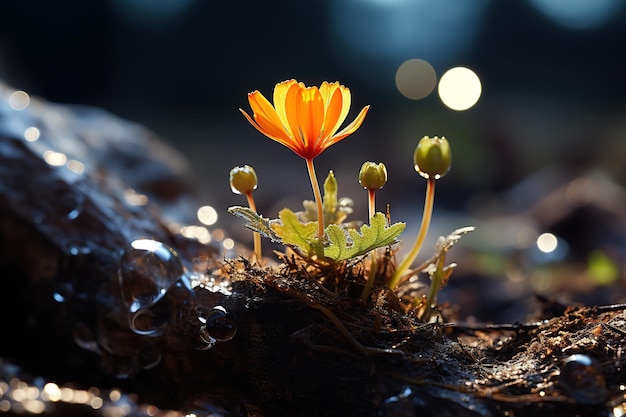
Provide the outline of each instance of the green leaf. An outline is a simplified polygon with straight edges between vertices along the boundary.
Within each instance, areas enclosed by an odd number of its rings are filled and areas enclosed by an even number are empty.
[[[370,220],[370,225],[363,225],[358,232],[354,230],[345,231],[336,225],[329,225],[326,230],[329,243],[324,249],[324,256],[336,261],[340,261],[363,255],[372,250],[381,247],[388,246],[394,243],[399,235],[405,230],[406,223],[396,223],[390,226],[386,227],[386,218],[384,214],[379,212],[374,215]]]
[[[228,212],[238,217],[243,218],[246,222],[245,227],[269,239],[276,243],[283,243],[282,239],[274,233],[270,225],[272,221],[259,215],[254,211],[247,207],[237,206],[228,207]]]
[[[272,221],[269,225],[273,233],[281,239],[283,244],[297,247],[300,251],[309,256],[322,253],[321,244],[316,236],[318,227],[316,222],[310,222],[302,223],[298,218],[297,214],[286,207],[279,212],[279,221]]]

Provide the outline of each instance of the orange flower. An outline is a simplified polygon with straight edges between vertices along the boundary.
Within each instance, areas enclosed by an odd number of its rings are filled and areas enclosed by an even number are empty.
[[[253,113],[252,117],[242,109],[239,109],[247,119],[255,128],[268,137],[284,145],[301,157],[308,160],[315,158],[330,146],[340,141],[356,131],[362,123],[370,106],[364,107],[355,119],[341,131],[337,132],[339,128],[346,118],[351,104],[351,97],[350,90],[337,82],[331,83],[323,82],[320,87],[307,87],[302,83],[293,79],[276,84],[273,97],[274,106],[257,90],[248,94],[248,99]]]
[[[257,90],[248,94],[248,99],[253,112],[252,117],[243,110],[239,109],[251,124],[263,134],[287,147],[301,157],[305,159],[316,202],[318,218],[318,238],[322,239],[325,233],[323,215],[322,199],[319,184],[316,177],[313,160],[326,149],[355,132],[361,126],[370,106],[364,107],[354,120],[342,130],[337,132],[349,112],[351,101],[350,90],[337,82],[332,83],[324,82],[318,87],[307,87],[301,82],[292,79],[276,84],[273,97],[274,106]]]

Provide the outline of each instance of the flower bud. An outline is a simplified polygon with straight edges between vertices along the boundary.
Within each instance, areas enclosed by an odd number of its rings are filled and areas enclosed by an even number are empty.
[[[246,194],[250,193],[257,188],[257,178],[256,174],[254,170],[251,166],[245,165],[242,167],[237,167],[233,168],[230,172],[230,182],[231,190],[236,194]]]
[[[375,190],[379,189],[383,187],[387,181],[387,173],[386,166],[382,163],[377,164],[373,162],[368,161],[363,164],[360,170],[359,177],[359,183],[365,188],[369,190]]]
[[[416,171],[425,178],[433,178],[438,179],[444,176],[450,170],[451,164],[451,153],[449,143],[445,137],[440,138],[436,136],[432,138],[425,135],[419,142],[415,150],[414,157],[414,166]]]

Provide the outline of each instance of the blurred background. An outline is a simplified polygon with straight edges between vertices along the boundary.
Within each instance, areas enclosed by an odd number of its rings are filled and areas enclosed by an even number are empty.
[[[390,182],[377,196],[380,211],[389,202],[393,221],[409,221],[405,240],[412,240],[421,216],[425,182],[413,169],[412,152],[422,135],[447,136],[453,148],[453,170],[438,183],[433,227],[427,244],[459,227],[473,225],[478,229],[462,240],[468,259],[460,249],[454,257],[464,278],[478,280],[489,274],[503,279],[505,287],[489,286],[503,302],[493,306],[505,320],[509,301],[529,291],[541,293],[565,291],[569,299],[590,301],[592,292],[600,303],[625,301],[620,291],[625,263],[626,107],[626,79],[621,61],[626,49],[626,3],[620,0],[521,0],[513,2],[486,0],[325,0],[256,2],[189,0],[19,0],[0,4],[0,79],[15,88],[57,103],[93,105],[147,126],[188,159],[201,202],[216,209],[209,226],[221,228],[240,241],[252,240],[240,221],[225,212],[230,205],[245,205],[245,198],[230,193],[228,171],[236,165],[252,164],[258,174],[257,209],[271,218],[285,205],[298,210],[303,199],[313,199],[303,159],[254,130],[237,110],[249,109],[246,93],[257,89],[270,98],[276,82],[294,77],[308,85],[337,80],[352,90],[351,120],[365,104],[372,107],[360,130],[315,159],[320,180],[332,168],[339,182],[339,194],[353,198],[356,218],[366,218],[366,192],[358,185],[358,170],[365,160],[386,163]],[[452,288],[445,294],[457,300],[470,295]]]

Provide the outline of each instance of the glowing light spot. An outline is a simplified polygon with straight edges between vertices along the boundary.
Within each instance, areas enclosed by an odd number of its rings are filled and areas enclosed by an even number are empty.
[[[8,102],[9,106],[13,109],[19,111],[23,110],[27,108],[30,102],[30,97],[26,92],[18,90],[13,92],[9,97]]]
[[[120,401],[121,397],[121,392],[118,390],[114,389],[109,393],[109,397],[112,402],[116,402]]]
[[[93,409],[100,409],[103,405],[104,403],[102,399],[98,397],[93,397],[95,398],[92,398],[89,404]]]
[[[53,383],[48,383],[44,386],[43,390],[43,394],[45,394],[44,398],[44,400],[47,395],[47,399],[52,402],[56,402],[60,400],[61,398],[61,391],[57,385]]]
[[[625,3],[621,0],[530,0],[531,4],[542,13],[558,25],[571,29],[579,30],[592,29],[600,27],[616,16]]]
[[[233,249],[235,244],[234,240],[230,238],[225,238],[222,244],[224,248],[228,250]]]
[[[401,94],[410,99],[417,100],[427,97],[435,88],[437,79],[435,71],[431,64],[424,60],[420,59],[410,59],[401,64],[397,70],[395,80],[396,86]]]
[[[196,239],[202,243],[209,243],[212,239],[210,232],[203,226],[190,225],[188,226],[184,226],[180,228],[180,232],[184,237]]]
[[[550,253],[556,250],[558,246],[558,240],[554,234],[548,233],[543,233],[538,237],[536,242],[538,249],[542,252],[546,253]]]
[[[134,189],[128,188],[130,189],[125,190],[124,194],[124,198],[125,198],[128,204],[135,206],[145,206],[149,200],[147,196],[136,192]]]
[[[83,163],[79,161],[73,159],[69,159],[67,163],[67,168],[71,171],[77,174],[80,174],[84,172],[85,167]]]
[[[209,206],[203,206],[198,209],[197,214],[198,218],[200,222],[206,225],[212,225],[216,223],[218,218],[218,213],[213,207]]]
[[[58,152],[48,150],[44,152],[43,157],[44,159],[49,165],[54,166],[61,166],[65,165],[67,161],[67,157],[65,154]]]
[[[479,78],[475,72],[465,67],[455,67],[444,73],[439,82],[438,94],[443,103],[452,110],[463,111],[468,109],[474,106],[480,98],[482,91],[482,86]]]
[[[40,132],[38,128],[34,127],[28,127],[24,132],[24,136],[25,140],[29,142],[33,142],[38,140],[40,136]]]
[[[212,238],[217,241],[220,241],[224,239],[225,235],[225,233],[223,229],[214,229],[212,233]]]

